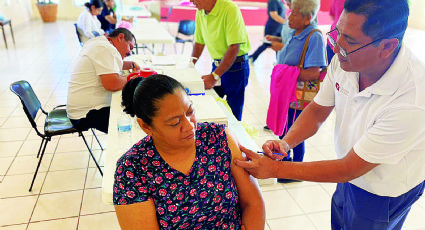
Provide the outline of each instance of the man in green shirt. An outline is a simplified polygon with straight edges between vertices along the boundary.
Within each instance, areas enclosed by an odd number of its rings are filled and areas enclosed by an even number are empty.
[[[195,43],[193,50],[192,56],[195,57],[194,62],[200,57],[205,46],[206,46],[211,56],[214,61],[212,65],[212,73],[207,75],[202,76],[204,81],[205,89],[214,89],[221,98],[226,94],[226,99],[233,113],[238,120],[241,120],[244,101],[244,96],[245,88],[248,82],[249,74],[248,53],[250,49],[248,38],[242,15],[236,4],[229,0],[190,0],[197,8],[196,18]]]

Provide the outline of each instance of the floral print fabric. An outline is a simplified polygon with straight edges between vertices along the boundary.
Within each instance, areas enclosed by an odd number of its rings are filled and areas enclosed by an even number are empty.
[[[156,215],[161,229],[240,229],[241,223],[241,211],[239,207],[237,188],[230,171],[231,154],[227,141],[224,125],[219,125],[212,123],[199,123],[196,132],[196,156],[188,176],[174,169],[164,161],[155,148],[152,139],[148,136],[136,144],[118,160],[115,174],[114,193],[113,201],[115,205],[124,205],[147,201],[152,199],[155,203]]]

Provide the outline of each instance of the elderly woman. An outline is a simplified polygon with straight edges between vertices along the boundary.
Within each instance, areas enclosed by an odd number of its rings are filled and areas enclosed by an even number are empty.
[[[147,78],[136,78],[128,82],[123,90],[123,101],[124,111],[132,116],[136,115],[138,124],[148,136],[136,144],[118,160],[115,176],[113,201],[121,228],[125,230],[140,229],[239,229],[243,227],[247,229],[264,229],[265,219],[264,204],[257,184],[243,169],[234,165],[233,160],[242,158],[236,139],[228,129],[221,125],[210,123],[197,123],[194,107],[181,84],[172,78],[164,75],[153,75]]]
[[[278,51],[277,60],[277,64],[286,64],[292,66],[297,66],[299,62],[302,50],[305,42],[310,32],[318,28],[316,23],[315,23],[320,4],[319,0],[293,0],[291,6],[291,12],[288,18],[288,24],[291,29],[284,42],[276,37],[270,37],[269,39],[272,43],[272,48]],[[321,69],[326,66],[325,49],[325,43],[322,35],[318,30],[311,35],[309,40],[308,47],[304,64],[304,69],[301,69],[300,73],[297,79],[299,81],[306,81],[319,79]],[[293,149],[293,161],[301,162],[303,159],[305,150],[303,142]],[[291,128],[293,121],[293,117],[297,118],[302,111],[289,108],[287,129]],[[282,179],[278,179],[278,181],[283,183],[292,182],[292,180]],[[284,138],[280,135],[280,139]]]
[[[103,6],[102,0],[90,0],[90,2],[85,3],[85,5],[87,9],[82,12],[79,16],[77,23],[77,27],[81,30],[82,30],[84,36],[81,36],[82,41],[83,43],[89,39],[92,38],[105,34],[105,31],[101,29],[101,24],[97,17],[102,12]]]

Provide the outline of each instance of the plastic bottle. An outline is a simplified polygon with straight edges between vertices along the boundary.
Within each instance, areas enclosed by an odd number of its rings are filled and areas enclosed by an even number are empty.
[[[129,150],[129,149],[132,145],[132,121],[129,115],[128,115],[123,112],[122,112],[117,121],[118,135],[118,142],[120,150],[123,153]]]

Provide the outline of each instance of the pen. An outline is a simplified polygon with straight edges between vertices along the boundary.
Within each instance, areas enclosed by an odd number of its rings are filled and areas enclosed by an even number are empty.
[[[278,155],[283,156],[283,154],[281,153],[271,153],[274,155]],[[258,153],[265,154],[265,152],[259,151],[256,152]]]

